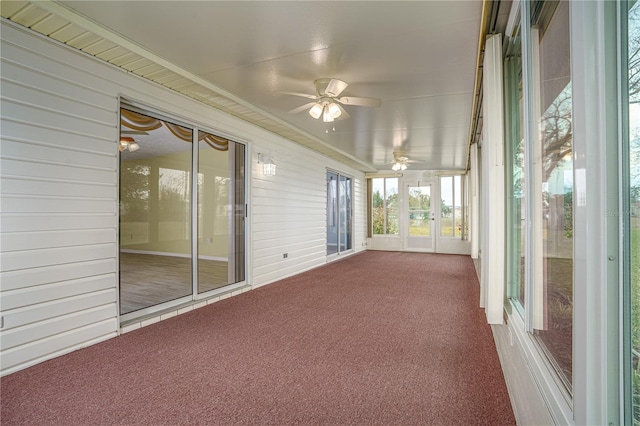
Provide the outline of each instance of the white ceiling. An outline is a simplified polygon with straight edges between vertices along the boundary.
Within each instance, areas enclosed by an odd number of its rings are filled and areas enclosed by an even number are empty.
[[[389,2],[367,1],[346,2],[214,1],[63,1],[64,5],[131,41],[287,123],[380,170],[390,169],[394,149],[402,151],[410,158],[421,162],[410,164],[412,169],[438,170],[465,169],[467,161],[478,45],[483,0],[439,1]],[[326,77],[338,78],[350,84],[342,95],[383,99],[381,108],[345,106],[351,118],[328,124],[313,119],[305,112],[293,115],[286,112],[310,101],[281,92],[315,93],[313,80]]]

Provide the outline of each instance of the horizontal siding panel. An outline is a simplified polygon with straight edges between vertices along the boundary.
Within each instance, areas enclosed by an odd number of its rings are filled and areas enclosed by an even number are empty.
[[[20,66],[36,70],[46,69],[47,73],[55,77],[59,80],[65,81],[74,85],[105,94],[112,93],[117,93],[118,87],[114,84],[106,79],[97,77],[91,71],[98,68],[100,64],[89,61],[84,61],[83,66],[79,66],[78,55],[73,52],[60,52],[60,56],[52,57],[50,53],[44,54],[29,49],[25,46],[17,46],[16,44],[7,42],[3,39],[1,44],[2,50],[2,57],[7,58],[19,58],[19,62]],[[65,62],[65,58],[73,59]],[[42,85],[35,85],[35,87],[42,87]],[[19,78],[13,80],[22,81]],[[45,86],[51,88],[51,86]]]
[[[5,323],[4,330],[8,330],[14,328],[46,320],[74,312],[109,304],[115,304],[116,300],[116,289],[109,289],[97,292],[89,293],[73,297],[28,306],[23,308],[7,311],[3,311],[3,315]]]
[[[321,227],[317,227],[312,230],[305,228],[292,229],[288,229],[285,236],[281,231],[272,229],[264,229],[261,231],[257,231],[252,228],[252,235],[254,238],[254,245],[257,241],[279,239],[285,237],[293,237],[300,236],[305,237],[326,236],[326,226]]]
[[[32,106],[19,104],[10,99],[3,99],[3,103],[2,114],[5,119],[11,119],[29,117],[30,121],[37,123],[41,126],[55,128],[68,131],[88,134],[93,135],[103,135],[106,137],[117,134],[116,123],[102,122],[101,123],[89,121],[82,116],[72,116],[60,111],[57,112],[35,108]]]
[[[117,182],[117,175],[116,170],[107,170],[86,168],[82,168],[66,165],[27,162],[18,160],[2,159],[2,171],[3,175],[21,176],[29,176],[43,178],[48,177],[54,179],[59,179],[82,182],[111,183]]]
[[[29,250],[82,245],[112,243],[116,243],[116,229],[93,229],[89,230],[75,230],[55,231],[33,232],[2,232],[2,245],[0,248],[2,252],[8,252],[22,250]]]
[[[291,208],[296,214],[305,216],[309,214],[316,214],[319,212],[324,216],[326,213],[326,199],[321,203],[297,203],[295,208]],[[260,200],[266,203],[263,205],[257,205],[254,201],[253,207],[253,211],[257,216],[265,214],[281,214],[283,211],[283,207],[269,203],[264,199]]]
[[[256,285],[259,286],[266,283],[270,283],[305,271],[326,264],[326,259],[324,255],[321,258],[317,256],[315,258],[307,259],[297,259],[296,263],[287,266],[283,265],[267,265],[263,267],[256,267],[255,271]]]
[[[117,282],[115,273],[108,275],[96,276],[32,287],[8,291],[2,291],[2,300],[0,303],[1,308],[4,312],[50,301],[72,297],[90,293],[102,290],[115,289]]]
[[[117,103],[117,97],[96,91],[90,87],[79,86],[75,82],[63,79],[54,75],[35,69],[27,68],[13,62],[6,60],[2,60],[2,78],[1,86],[4,93],[4,86],[18,82],[23,86],[31,87],[35,89],[44,90],[53,94],[58,94],[61,98],[61,102],[68,100],[73,100],[77,102],[81,105],[88,105],[109,110],[116,111]]]
[[[326,240],[326,234],[323,232],[312,235],[306,233],[302,235],[292,236],[289,235],[277,237],[269,239],[263,237],[254,243],[254,249],[258,250],[263,249],[270,249],[279,246],[289,247],[306,243],[311,245],[321,243],[323,245]]]
[[[326,226],[324,223],[320,224],[316,223],[315,224],[311,224],[308,222],[300,220],[295,221],[281,222],[272,222],[254,223],[252,228],[254,232],[260,232],[270,230],[280,231],[281,233],[290,230],[294,230],[301,229],[306,230],[310,233],[315,232],[326,232]]]
[[[117,216],[115,214],[101,213],[82,213],[64,214],[42,213],[42,212],[27,214],[8,214],[5,212],[0,219],[0,228],[6,231],[38,231],[61,230],[83,229],[104,228],[114,228],[118,226]]]
[[[57,248],[16,252],[2,253],[0,260],[3,271],[14,271],[22,269],[35,268],[68,263],[72,263],[112,258],[116,258],[116,245],[112,244],[103,244],[101,245]]]
[[[277,261],[284,260],[287,262],[295,262],[300,258],[313,255],[326,255],[326,245],[324,240],[316,240],[315,243],[310,243],[293,245],[289,245],[281,247],[281,251],[274,254],[275,250],[273,248],[263,249],[258,248],[253,251],[256,257],[267,263]],[[285,260],[282,255],[284,253],[288,253],[288,256]]]
[[[104,106],[93,105],[85,101],[81,102],[62,94],[42,89],[41,86],[29,86],[22,83],[18,83],[4,79],[1,86],[2,94],[2,98],[6,100],[11,100],[15,103],[17,99],[23,104],[27,104],[36,106],[40,109],[63,112],[66,114],[81,117],[86,120],[102,123],[110,123],[117,122],[117,113]]]
[[[115,274],[117,266],[117,260],[113,258],[65,264],[43,267],[33,268],[26,270],[9,271],[0,273],[0,280],[2,283],[2,291],[9,291],[64,281],[69,281],[109,274]],[[114,285],[117,285],[117,277],[113,275]]]
[[[68,332],[56,335],[46,339],[42,339],[28,344],[19,346],[2,352],[2,372],[5,374],[22,364],[27,364],[31,361],[37,360],[51,354],[55,354],[59,352],[67,352],[73,349],[78,349],[93,341],[110,337],[115,337],[117,328],[117,320],[114,318],[77,328]]]
[[[0,202],[2,211],[8,213],[34,213],[41,212],[62,213],[66,212],[75,213],[116,213],[116,205],[115,200],[110,199],[100,200],[101,199],[65,198],[46,198],[24,197],[5,195]]]
[[[36,179],[14,178],[6,177],[0,179],[3,194],[28,195],[35,196],[39,195],[58,196],[92,197],[97,198],[108,198],[116,200],[118,196],[118,190],[115,185],[91,183],[53,181],[42,179]]]
[[[50,336],[70,331],[78,327],[79,324],[91,324],[111,319],[112,321],[117,315],[117,310],[115,302],[110,304],[57,317],[52,319],[2,332],[0,330],[0,347],[2,351],[18,346],[44,339]]]
[[[88,135],[75,132],[71,133],[57,128],[48,128],[40,126],[39,123],[31,123],[6,120],[4,115],[0,121],[0,126],[4,140],[19,140],[27,142],[44,143],[54,143],[59,146],[83,152],[94,152],[107,155],[116,155],[118,151],[117,135],[117,131],[106,133],[102,135]],[[0,154],[3,148],[0,144]],[[5,170],[1,171],[6,174]]]
[[[289,222],[294,219],[298,219],[312,225],[315,224],[320,224],[324,226],[326,222],[326,216],[323,211],[314,213],[313,214],[307,213],[300,214],[294,210],[298,209],[294,207],[290,209],[281,209],[280,213],[268,214],[260,212],[261,213],[256,214],[253,224],[266,223]]]
[[[39,162],[55,163],[81,166],[91,168],[91,167],[110,170],[117,170],[118,162],[117,156],[113,153],[108,155],[100,155],[93,153],[79,152],[65,148],[13,141],[4,138],[2,142],[2,150],[0,155],[5,158],[9,157],[27,161],[31,160]]]

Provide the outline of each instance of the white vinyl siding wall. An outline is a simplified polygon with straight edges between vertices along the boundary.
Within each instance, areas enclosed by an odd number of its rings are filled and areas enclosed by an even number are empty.
[[[117,260],[118,246],[118,112],[120,96],[213,131],[232,136],[250,144],[247,153],[249,217],[247,259],[249,285],[262,285],[323,264],[326,260],[326,167],[335,169],[354,177],[354,248],[362,250],[365,214],[363,174],[237,118],[230,116],[80,52],[13,24],[2,21],[1,61],[1,118],[0,173],[2,197],[0,207],[0,308],[2,320],[0,356],[1,374],[5,375],[53,357],[115,336],[119,333]],[[256,161],[258,152],[272,153],[277,166],[277,176],[265,179]]]
[[[252,151],[256,159],[258,153],[267,153],[271,155],[277,167],[277,176],[263,177],[261,164],[253,163],[252,204],[253,272],[253,284],[259,286],[326,263],[326,242],[327,210],[326,177],[327,167],[353,177],[354,252],[363,250],[366,207],[364,203],[366,191],[363,174],[312,151],[283,142],[277,142],[265,147],[257,144]],[[282,257],[287,252],[287,258]]]

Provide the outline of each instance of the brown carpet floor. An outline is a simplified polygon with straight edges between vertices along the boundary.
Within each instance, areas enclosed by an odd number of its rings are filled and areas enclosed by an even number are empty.
[[[1,381],[1,425],[182,425],[187,424],[232,425],[239,424],[298,425],[510,425],[515,423],[492,336],[482,310],[478,308],[479,290],[473,263],[469,257],[431,254],[376,252],[365,252],[147,327],[6,376]]]

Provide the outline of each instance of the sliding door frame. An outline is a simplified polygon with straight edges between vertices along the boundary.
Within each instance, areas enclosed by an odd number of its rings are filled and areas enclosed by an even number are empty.
[[[118,112],[123,108],[144,114],[188,128],[192,130],[191,153],[191,180],[190,184],[191,194],[190,206],[191,210],[191,294],[124,314],[120,313],[121,296],[120,285],[120,210],[117,206],[117,221],[118,225],[116,262],[118,274],[118,285],[116,289],[116,302],[119,324],[150,316],[159,315],[167,311],[171,311],[180,306],[187,306],[222,294],[229,293],[246,286],[250,281],[250,273],[251,269],[250,260],[250,231],[249,210],[251,170],[248,166],[250,147],[249,143],[244,139],[210,127],[196,121],[133,99],[122,95],[119,99]],[[226,138],[232,143],[244,145],[244,180],[243,184],[244,198],[243,214],[244,228],[244,279],[236,283],[229,284],[203,293],[198,293],[198,204],[199,200],[198,185],[199,163],[199,141],[198,136],[200,131]],[[118,189],[121,184],[121,176],[120,161],[117,161]],[[121,127],[119,123],[118,128],[118,139],[121,134]],[[120,204],[119,193],[116,204]],[[234,194],[237,189],[234,182]],[[233,234],[228,238],[236,238]]]

